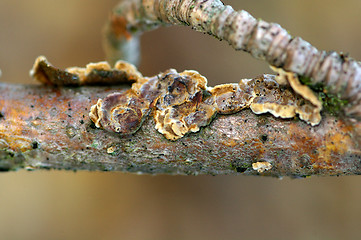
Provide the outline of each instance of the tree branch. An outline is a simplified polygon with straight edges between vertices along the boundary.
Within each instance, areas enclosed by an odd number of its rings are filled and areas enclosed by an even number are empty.
[[[153,119],[148,116],[139,131],[128,137],[95,128],[89,119],[89,107],[96,102],[98,98],[105,98],[110,92],[119,91],[119,87],[102,87],[56,88],[41,86],[15,85],[1,83],[0,91],[0,169],[4,171],[21,168],[32,169],[52,168],[59,169],[78,170],[82,169],[93,170],[138,172],[147,173],[189,174],[193,175],[202,174],[234,174],[280,176],[339,175],[361,174],[361,123],[348,123],[345,119],[324,114],[320,125],[313,127],[300,120],[283,120],[267,114],[257,116],[249,110],[244,110],[236,114],[220,115],[208,126],[195,133],[191,133],[176,141],[169,141],[155,129]]]
[[[143,96],[148,85],[167,78],[170,74],[160,75],[150,78],[143,78],[126,63],[120,63],[112,70],[107,63],[91,64],[84,68],[71,68],[64,71],[55,68],[40,58],[40,68],[34,67],[32,75],[47,84],[64,85],[72,83],[73,87],[59,87],[0,84],[0,170],[5,171],[22,168],[31,169],[51,169],[120,171],[145,173],[192,174],[232,174],[304,177],[314,175],[350,175],[361,174],[361,166],[360,75],[360,63],[341,55],[320,52],[303,40],[289,36],[279,25],[256,20],[245,11],[236,12],[229,6],[225,6],[219,1],[138,0],[124,2],[115,10],[107,29],[107,36],[111,54],[116,53],[115,59],[121,58],[136,61],[133,53],[140,33],[164,24],[176,24],[189,25],[199,31],[206,32],[220,39],[224,39],[237,49],[249,52],[254,56],[266,60],[271,64],[313,79],[312,85],[321,81],[326,87],[320,92],[327,95],[329,91],[348,101],[346,109],[347,118],[341,113],[335,116],[326,111],[322,113],[322,120],[319,125],[312,127],[305,122],[297,119],[279,119],[269,114],[257,115],[257,106],[263,106],[262,97],[258,92],[251,93],[254,99],[250,106],[253,111],[247,109],[228,115],[217,115],[212,122],[195,133],[183,133],[182,129],[172,131],[182,137],[175,141],[170,141],[156,130],[153,116],[146,111],[141,127],[131,135],[122,135],[97,128],[89,118],[90,107],[99,99],[104,99],[104,109],[98,101],[99,112],[92,117],[102,117],[102,111],[111,105],[110,93],[124,91],[120,86],[74,87],[79,85],[106,81],[111,84],[115,80],[127,81],[132,79],[136,82],[127,93],[134,97]],[[205,103],[214,107],[229,101],[228,108],[233,109],[236,97],[235,92],[250,93],[236,90],[247,85],[252,80],[243,80],[238,84],[230,84],[212,88],[201,87],[185,102],[195,103],[193,108],[198,110],[199,104]],[[229,88],[230,97],[219,102],[211,97],[221,89]],[[321,110],[318,98],[312,94],[304,99]],[[305,88],[297,81],[291,85],[298,100],[299,90]],[[152,98],[144,98],[152,109],[157,102]],[[174,74],[166,83],[172,80],[188,85]],[[307,111],[308,105],[301,100],[296,102]],[[323,106],[338,100],[326,95],[329,100]],[[228,113],[225,109],[218,108],[218,113]],[[156,105],[159,111],[167,110],[160,105]],[[116,108],[120,115],[128,112]],[[164,89],[173,93],[173,87]],[[178,109],[180,104],[170,106]],[[135,98],[129,98],[132,105]],[[161,113],[159,118],[169,113]],[[121,98],[121,94],[113,95]]]
[[[219,39],[227,41],[234,49],[249,52],[253,57],[266,60],[271,65],[282,68],[287,71],[296,73],[304,77],[311,78],[312,84],[322,83],[326,87],[327,91],[338,96],[342,99],[348,101],[349,105],[344,108],[346,115],[361,120],[361,63],[352,59],[345,55],[332,52],[319,51],[309,43],[298,37],[293,37],[278,24],[257,20],[244,10],[235,12],[231,6],[226,6],[219,0],[198,1],[190,0],[130,0],[121,2],[114,10],[106,29],[106,51],[110,60],[127,59],[134,63],[138,61],[137,54],[129,55],[130,50],[138,48],[141,33],[163,25],[184,25],[189,26],[198,31],[206,33]]]

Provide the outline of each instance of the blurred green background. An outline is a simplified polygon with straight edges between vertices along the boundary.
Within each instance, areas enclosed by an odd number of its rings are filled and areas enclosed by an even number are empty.
[[[361,239],[361,177],[315,177],[300,180],[253,177],[211,176],[154,176],[107,172],[91,172],[41,171],[29,172],[24,170],[0,174],[0,239],[210,239]],[[112,7],[118,4],[116,0],[97,1],[93,0],[0,0],[0,67],[3,73],[1,81],[12,83],[36,83],[27,74],[37,56],[43,54],[55,65],[64,68],[70,66],[83,66],[89,62],[104,60],[101,44],[101,30]],[[154,75],[169,68],[197,70],[208,78],[210,85],[227,82],[237,82],[241,78],[250,78],[270,71],[266,63],[252,58],[248,54],[235,51],[225,43],[183,27],[169,27],[146,33],[142,39],[142,62],[139,69],[146,76]],[[347,52],[356,59],[361,59],[361,0],[355,0],[284,0],[232,1],[223,1],[237,9],[245,9],[257,18],[281,24],[295,36],[300,36],[320,49]]]

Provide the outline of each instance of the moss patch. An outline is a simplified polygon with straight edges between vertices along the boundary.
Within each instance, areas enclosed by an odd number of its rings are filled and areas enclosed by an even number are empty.
[[[301,83],[308,86],[317,94],[319,99],[322,103],[323,107],[324,110],[332,115],[338,115],[342,114],[342,110],[348,105],[348,101],[340,98],[340,97],[341,96],[330,93],[328,88],[321,83],[312,84],[312,80],[308,77],[300,76],[299,79]]]

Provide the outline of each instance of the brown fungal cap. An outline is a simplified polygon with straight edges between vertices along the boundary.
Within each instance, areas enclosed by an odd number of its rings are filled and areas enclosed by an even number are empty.
[[[293,92],[289,89],[281,86],[274,80],[274,76],[270,75],[264,75],[262,76],[247,82],[248,85],[252,87],[254,91],[253,94],[254,98],[252,100],[250,107],[253,112],[257,114],[267,113],[268,112],[277,117],[286,118],[291,118],[297,115],[295,111],[298,99]]]
[[[296,74],[291,72],[287,72],[280,68],[271,67],[274,71],[278,73],[278,74],[275,79],[278,83],[288,83],[296,93],[300,95],[305,99],[307,100],[315,106],[321,109],[322,109],[322,102],[319,101],[317,97],[314,93],[308,86],[301,84]]]
[[[203,102],[203,91],[205,91],[207,80],[196,71],[185,71],[181,73],[178,73],[174,70],[170,70],[159,76],[159,83],[161,88],[166,89],[158,98],[155,107],[154,117],[156,125],[156,129],[168,139],[175,140],[180,138],[190,131],[194,132],[198,131],[200,127],[209,124],[209,123],[216,112],[216,110],[212,105],[208,105]]]
[[[93,85],[116,84],[120,84],[136,82],[142,76],[133,65],[119,60],[115,65],[115,68],[111,68],[107,62],[89,63],[85,68],[71,67],[64,70],[59,69],[50,64],[44,56],[39,56],[36,60],[30,73],[31,76],[44,84],[60,86],[69,85],[75,86],[84,85]]]
[[[98,99],[98,100],[97,104],[93,105],[90,110],[89,116],[90,118],[94,123],[97,128],[101,128],[102,127],[100,121],[102,118],[102,111],[100,111],[100,110],[102,106],[102,99]]]
[[[321,115],[320,113],[322,109],[322,103],[315,94],[308,86],[301,84],[296,74],[291,72],[287,72],[279,68],[271,68],[279,74],[275,78],[277,82],[286,82],[290,85],[294,92],[302,98],[302,100],[298,101],[295,111],[299,116],[300,118],[313,126],[318,124],[321,120]]]
[[[93,105],[89,114],[90,119],[95,123],[96,127],[100,128],[100,127],[110,131],[113,131],[122,134],[131,134],[136,132],[140,127],[145,115],[149,113],[149,103],[137,97],[132,91],[133,90],[129,90],[124,93],[114,93],[109,95],[103,100],[99,99],[96,105]]]
[[[30,76],[34,78],[40,82],[47,85],[80,85],[80,81],[79,77],[75,74],[70,73],[56,68],[50,63],[47,60],[44,56],[39,56],[35,61],[35,62],[31,71],[30,72]]]
[[[207,80],[196,71],[185,71],[181,73],[177,73],[177,71],[173,69],[170,69],[158,77],[159,78],[158,82],[159,84],[158,88],[162,89],[162,96],[159,97],[158,104],[157,106],[160,108],[167,106],[176,105],[181,104],[186,101],[198,92],[205,90],[206,86]]]
[[[241,88],[239,84],[222,84],[209,89],[209,91],[212,96],[207,102],[211,102],[212,101],[216,108],[219,113],[224,114],[229,114],[237,112],[241,110],[246,107],[248,107],[253,97],[249,92],[243,90],[246,89]]]

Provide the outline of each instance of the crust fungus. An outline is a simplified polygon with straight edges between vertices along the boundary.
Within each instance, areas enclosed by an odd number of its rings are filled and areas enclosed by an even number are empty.
[[[258,83],[254,84],[254,93],[253,91],[254,98],[251,102],[250,107],[253,112],[257,114],[267,113],[268,112],[277,117],[286,118],[290,118],[295,117],[298,113],[300,118],[313,126],[318,124],[321,119],[320,112],[321,108],[312,104],[311,102],[304,98],[302,94],[297,94],[293,89],[286,85],[281,85],[273,75],[263,75]]]
[[[259,173],[263,173],[263,172],[271,169],[272,167],[272,165],[268,162],[255,162],[257,163],[252,163],[252,167],[254,171],[255,170]]]
[[[217,113],[222,114],[232,114],[248,107],[256,114],[269,113],[277,117],[286,118],[292,118],[298,114],[301,119],[312,125],[318,124],[321,119],[320,112],[322,108],[322,104],[308,87],[301,84],[295,74],[275,69],[280,74],[277,76],[265,74],[253,79],[243,79],[237,84],[225,84],[207,88],[207,79],[195,71],[186,71],[179,73],[173,69],[149,78],[142,76],[133,65],[119,60],[113,69],[105,62],[87,64],[86,68],[69,68],[65,70],[60,70],[54,67],[43,57],[39,57],[36,61],[30,74],[43,83],[57,85],[77,85],[103,83],[125,82],[134,81],[129,90],[108,95],[105,99],[99,99],[97,103],[91,107],[89,115],[96,127],[123,134],[133,134],[139,129],[146,116],[152,115],[155,122],[155,128],[168,139],[176,140],[188,133],[199,131],[200,127],[208,125]]]
[[[208,125],[216,111],[214,107],[203,102],[204,98],[203,90],[205,92],[207,80],[196,71],[185,71],[179,74],[173,69],[159,77],[159,81],[165,91],[156,99],[155,106],[154,117],[156,124],[156,129],[168,139],[175,140],[180,138],[190,131],[195,132],[199,130],[199,127]]]
[[[124,93],[114,93],[109,95],[103,100],[99,99],[96,105],[92,105],[89,115],[90,119],[94,122],[96,127],[103,128],[107,130],[116,132],[122,134],[130,134],[134,133],[139,129],[141,125],[145,115],[147,115],[150,110],[149,106],[149,102],[145,101],[144,99],[140,98],[130,89]]]
[[[47,85],[64,86],[72,86],[106,84],[120,84],[136,82],[143,76],[137,71],[135,66],[129,63],[122,61],[118,61],[112,69],[107,62],[90,63],[84,68],[72,67],[62,70],[55,67],[43,56],[39,56],[36,60],[30,73],[30,76]]]
[[[299,96],[303,98],[300,102],[299,107],[295,109],[295,112],[299,114],[299,118],[309,123],[313,126],[319,124],[321,117],[320,113],[322,109],[322,103],[311,89],[307,86],[300,83],[299,79],[296,74],[291,72],[287,72],[280,68],[271,67],[274,71],[278,73],[275,79],[277,82],[283,85],[290,85],[294,92],[296,92]]]
[[[176,70],[172,69],[161,74],[151,78],[143,78],[132,85],[132,88],[122,93],[114,93],[109,95],[103,100],[99,99],[96,105],[91,107],[90,117],[97,127],[125,134],[131,134],[138,130],[144,118],[152,109],[157,130],[169,139],[175,140],[183,136],[190,131],[198,131],[200,126],[207,125],[216,111],[212,106],[208,106],[202,103],[203,92],[206,87],[206,79],[198,73],[194,71],[185,71],[178,74]]]

